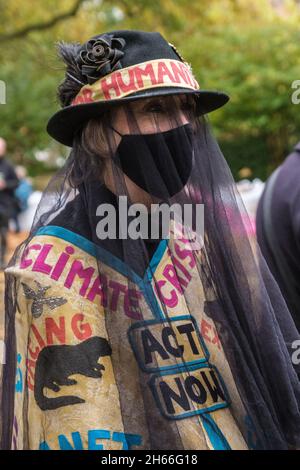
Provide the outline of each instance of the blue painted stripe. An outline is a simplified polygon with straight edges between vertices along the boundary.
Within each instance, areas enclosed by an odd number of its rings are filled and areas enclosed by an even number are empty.
[[[154,253],[150,261],[150,263],[146,271],[144,278],[144,280],[147,280],[152,281],[153,275],[155,272],[165,252],[168,245],[167,244],[167,240],[163,238],[159,244]]]
[[[92,256],[98,259],[121,274],[126,278],[128,278],[138,285],[144,295],[147,302],[155,318],[162,318],[163,314],[156,297],[147,279],[147,271],[144,279],[142,278],[124,262],[104,248],[98,245],[82,236],[63,227],[51,225],[39,228],[34,235],[46,235],[58,237],[78,247]],[[156,264],[158,261],[158,257],[163,255],[162,249],[163,251],[165,245],[162,248],[158,246],[154,256],[156,255],[155,262]]]
[[[214,450],[231,450],[231,448],[227,440],[222,432],[216,424],[215,422],[209,414],[203,414],[201,417],[202,422],[206,432],[212,445]]]
[[[151,311],[153,315],[156,319],[162,319],[166,318],[160,306],[157,298],[155,294],[149,281],[145,281],[139,284],[140,288],[143,292],[147,301],[147,302],[151,309]]]
[[[89,254],[95,257],[122,274],[126,277],[128,277],[137,284],[141,283],[142,278],[137,274],[125,263],[107,250],[82,236],[76,233],[62,227],[58,226],[54,226],[49,225],[38,229],[35,235],[46,235],[55,236],[69,242],[78,247]]]

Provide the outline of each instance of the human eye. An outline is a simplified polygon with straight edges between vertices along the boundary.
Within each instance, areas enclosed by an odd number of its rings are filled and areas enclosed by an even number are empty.
[[[165,108],[164,104],[160,101],[152,101],[145,106],[144,110],[149,113],[160,114],[158,113],[163,113],[165,112]]]
[[[189,101],[187,102],[183,102],[181,107],[182,109],[182,110],[190,112],[195,112],[196,110],[196,104],[193,102]]]

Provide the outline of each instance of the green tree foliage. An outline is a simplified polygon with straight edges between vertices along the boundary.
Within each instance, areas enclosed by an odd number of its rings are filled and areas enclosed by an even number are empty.
[[[24,2],[18,0],[0,1],[0,79],[7,83],[7,105],[0,105],[0,134],[8,140],[10,153],[18,161],[34,162],[34,151],[48,147],[56,148],[57,154],[65,155],[66,149],[50,139],[45,130],[47,119],[60,107],[56,98],[56,87],[63,77],[63,66],[56,58],[55,42],[59,40],[85,42],[90,36],[107,30],[135,28],[146,30],[158,30],[171,42],[175,44],[184,57],[192,66],[201,88],[225,90],[232,97],[225,107],[209,115],[223,151],[236,178],[240,168],[246,166],[252,169],[253,175],[265,179],[275,166],[279,164],[300,137],[300,105],[291,104],[292,82],[300,79],[299,28],[300,11],[298,2],[290,0],[273,2],[268,0],[204,0],[193,2],[185,0],[114,0],[51,0]]]

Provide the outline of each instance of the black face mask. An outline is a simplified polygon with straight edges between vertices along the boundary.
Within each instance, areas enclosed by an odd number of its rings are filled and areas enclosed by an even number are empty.
[[[187,124],[182,126],[174,128],[165,132],[150,134],[135,134],[121,135],[121,141],[116,151],[116,163],[129,178],[140,187],[150,194],[162,199],[167,199],[180,192],[187,182],[190,175],[192,166],[193,149],[192,140],[193,130],[191,124]]]

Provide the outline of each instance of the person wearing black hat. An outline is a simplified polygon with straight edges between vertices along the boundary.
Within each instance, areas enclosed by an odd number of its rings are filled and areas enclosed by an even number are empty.
[[[59,53],[66,65],[66,75],[57,92],[62,108],[49,119],[47,131],[53,138],[71,148],[64,167],[55,175],[44,192],[28,238],[19,246],[6,269],[6,363],[3,368],[1,412],[1,447],[16,449],[212,449],[285,449],[299,446],[300,434],[298,363],[294,348],[299,336],[279,289],[255,244],[250,244],[239,207],[241,203],[230,170],[212,133],[206,115],[224,105],[230,99],[224,92],[201,89],[188,63],[160,33],[123,30],[93,36],[85,44],[59,42]]]

